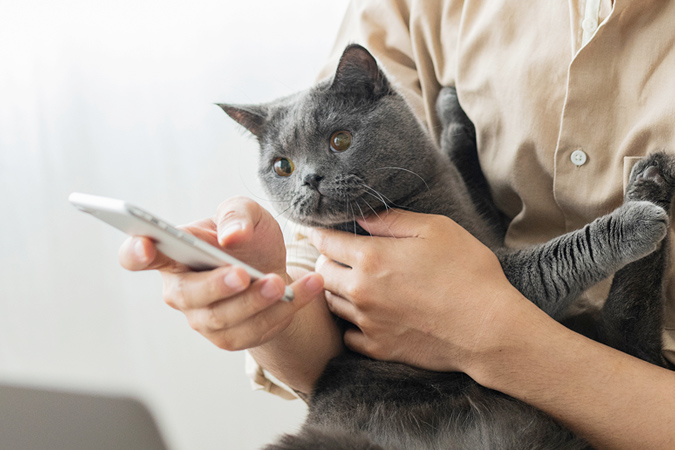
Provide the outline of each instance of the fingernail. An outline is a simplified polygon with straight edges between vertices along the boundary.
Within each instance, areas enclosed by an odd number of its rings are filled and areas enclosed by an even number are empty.
[[[245,287],[245,282],[237,271],[231,271],[225,276],[224,280],[226,285],[231,288],[237,291],[243,290]]]
[[[141,240],[137,240],[134,244],[134,251],[136,255],[140,262],[147,262],[147,257],[143,244]]]
[[[228,236],[237,232],[238,231],[243,229],[243,227],[241,223],[234,223],[229,225],[220,231],[219,236],[219,240],[221,241],[227,237]]]
[[[316,274],[310,276],[304,280],[304,284],[307,289],[310,293],[316,293],[320,291],[323,287],[323,282],[322,277]]]
[[[278,284],[271,280],[265,280],[261,288],[261,294],[266,298],[270,300],[279,298],[283,295],[283,290],[279,288]]]

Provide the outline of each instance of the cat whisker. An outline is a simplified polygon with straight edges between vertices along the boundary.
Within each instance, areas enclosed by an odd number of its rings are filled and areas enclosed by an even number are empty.
[[[374,214],[380,221],[384,223],[383,219],[381,217],[373,207],[367,202],[364,203],[372,210]],[[391,237],[395,237],[394,233],[392,232],[391,231],[389,227],[387,225],[387,228]]]
[[[369,192],[369,194],[375,196],[384,204],[385,208],[385,209],[389,209],[389,204],[396,206],[397,206],[395,203],[378,191],[376,190],[364,183],[361,183],[361,187],[362,186],[368,189],[374,193],[376,194],[374,195]]]
[[[247,179],[243,175],[242,171],[239,170],[238,174],[241,181],[244,185],[244,187],[250,196],[251,197],[257,200],[272,203],[282,203],[287,201],[283,199],[279,200],[275,200],[267,196],[263,196],[253,191],[251,187],[247,183]]]
[[[361,208],[358,204],[357,202],[356,205],[360,212],[361,216],[364,220],[366,219],[362,209]]]
[[[377,196],[374,195],[369,192],[368,193],[379,200],[384,204],[386,212],[392,210],[392,206],[411,211],[416,212],[422,212],[424,211],[419,211],[410,207],[402,206],[397,204],[381,193],[367,185],[363,183],[361,183],[362,186],[367,188],[374,192]],[[372,206],[364,199],[363,199],[368,205],[372,210]],[[384,200],[386,197],[386,201]]]
[[[285,199],[275,199],[255,194],[255,193],[249,190],[248,195],[252,198],[260,202],[267,202],[271,204],[285,203],[289,200]]]
[[[377,196],[374,194],[370,192],[368,192],[366,193],[373,197],[379,201],[384,204],[385,208],[388,208],[388,206],[385,201],[381,197]]]
[[[293,205],[291,202],[288,207],[281,211],[273,217],[276,220],[281,217],[294,206]]]
[[[380,217],[376,210],[366,201],[364,201],[364,202],[373,213],[373,214],[379,218],[381,218]]]
[[[429,186],[424,178],[415,172],[401,167],[381,167],[373,170],[383,170],[387,169],[392,170],[401,170],[409,173],[419,178],[425,185],[428,191],[429,190],[430,190]]]
[[[288,227],[290,222],[291,223],[290,227],[295,225],[292,221],[288,220],[285,220],[284,223],[282,230],[282,234],[283,236],[287,236],[288,235],[286,229],[287,225]],[[276,216],[275,215],[275,220],[282,215],[280,214]]]
[[[399,205],[394,202],[379,192],[366,185],[362,183],[361,185],[371,190],[376,193],[380,197],[375,197],[384,203],[386,211],[389,211],[392,206],[414,212],[424,212],[424,211],[413,208],[409,206],[405,206]],[[388,203],[381,198],[384,197],[387,199]]]
[[[386,199],[382,201],[384,205],[387,210],[391,209],[391,206],[399,207],[401,206],[397,204],[388,197],[386,196],[382,193],[376,190],[369,186],[365,185],[364,186],[368,187],[371,191],[375,192],[382,200],[382,198]]]
[[[361,185],[378,195],[374,195],[370,192],[367,193],[381,201],[384,205],[387,212],[391,210],[390,204],[394,206],[399,206],[389,199],[383,194],[369,186],[361,182]],[[384,222],[373,206],[369,202],[364,199],[364,202],[382,222]],[[394,233],[387,227],[389,234],[393,237],[395,237]],[[387,198],[388,202],[383,199]]]
[[[259,199],[272,203],[289,203],[293,201],[293,197],[292,195],[287,198],[286,197],[277,199],[270,199],[258,196]]]
[[[351,202],[347,201],[347,203],[351,211],[352,215],[353,229],[354,235],[357,235],[357,224],[355,216],[355,213]],[[358,203],[357,206],[358,208]]]

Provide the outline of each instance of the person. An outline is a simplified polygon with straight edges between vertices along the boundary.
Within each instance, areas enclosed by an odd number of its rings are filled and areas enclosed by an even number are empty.
[[[261,374],[269,372],[302,396],[307,395],[328,360],[346,347],[378,359],[402,362],[436,371],[463,371],[486,387],[496,389],[539,408],[600,448],[675,448],[675,374],[578,335],[546,316],[508,283],[494,254],[449,218],[397,211],[358,220],[375,237],[364,237],[326,230],[311,230],[294,245],[304,248],[310,241],[321,254],[315,268],[311,260],[286,264],[282,234],[272,216],[252,200],[239,197],[223,201],[214,217],[184,227],[271,275],[252,283],[243,270],[230,266],[198,274],[162,256],[147,239],[131,238],[120,249],[120,263],[129,270],[157,269],[162,273],[166,303],[184,312],[191,326],[220,347],[229,350],[248,349],[261,368],[257,377],[273,391],[279,388]],[[330,73],[347,42],[358,42],[370,50],[436,140],[440,129],[433,105],[441,86],[456,86],[460,102],[475,126],[481,164],[498,207],[511,219],[505,244],[514,248],[540,242],[578,228],[619,205],[625,181],[634,161],[658,148],[672,151],[675,144],[675,3],[596,0],[561,2],[352,0],[324,76]],[[664,337],[664,356],[675,362],[675,275],[670,269],[665,282],[667,298]],[[610,279],[584,293],[578,307],[598,306],[607,295]],[[294,303],[279,302],[285,283],[290,283],[297,295]],[[331,313],[357,325],[342,334],[335,326]]]

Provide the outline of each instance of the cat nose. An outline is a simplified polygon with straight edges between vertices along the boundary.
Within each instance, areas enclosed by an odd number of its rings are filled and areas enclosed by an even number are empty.
[[[303,185],[306,185],[313,189],[318,191],[318,187],[320,182],[323,178],[323,176],[319,176],[318,174],[312,173],[307,175],[306,175],[303,180]]]

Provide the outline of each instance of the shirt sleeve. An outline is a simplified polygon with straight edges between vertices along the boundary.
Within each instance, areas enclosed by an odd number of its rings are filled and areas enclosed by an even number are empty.
[[[245,351],[245,369],[253,390],[261,390],[270,393],[287,400],[293,400],[299,398],[293,391],[293,390],[267,372],[262,368],[248,351]]]

